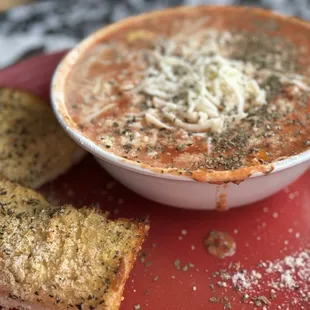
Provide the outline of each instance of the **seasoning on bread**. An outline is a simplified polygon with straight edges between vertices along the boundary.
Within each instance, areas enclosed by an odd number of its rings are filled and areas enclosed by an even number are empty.
[[[23,187],[4,178],[0,177],[0,305],[6,308],[31,309],[102,309],[115,310],[119,308],[121,302],[124,285],[149,228],[145,222],[134,221],[123,219],[113,221],[107,219],[107,214],[102,213],[94,208],[86,208],[76,209],[69,205],[60,207],[52,206],[37,192]]]
[[[5,88],[0,88],[0,173],[11,180],[16,181],[25,186],[36,188],[47,182],[52,180],[69,169],[74,164],[78,162],[83,156],[85,152],[67,136],[59,125],[50,106],[39,98],[27,93],[21,91]]]

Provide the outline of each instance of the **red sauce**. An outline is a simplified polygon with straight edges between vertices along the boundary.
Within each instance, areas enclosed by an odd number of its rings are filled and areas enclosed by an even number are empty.
[[[227,187],[227,184],[222,184],[224,185],[220,185],[217,187],[216,196],[216,209],[219,211],[226,211],[227,209],[227,195],[226,191]]]

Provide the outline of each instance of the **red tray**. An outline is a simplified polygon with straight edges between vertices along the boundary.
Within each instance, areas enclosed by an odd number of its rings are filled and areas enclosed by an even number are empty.
[[[220,279],[214,276],[217,270],[227,268],[233,263],[240,262],[242,268],[252,270],[262,260],[271,260],[282,259],[287,255],[306,249],[310,249],[310,171],[289,187],[270,198],[252,205],[221,213],[213,211],[190,211],[173,208],[154,203],[138,196],[113,180],[89,155],[68,173],[41,189],[42,193],[53,202],[68,203],[80,205],[98,202],[102,208],[111,212],[111,216],[142,217],[149,216],[151,223],[150,235],[143,248],[144,258],[139,258],[126,285],[122,310],[133,309],[166,310],[213,309],[229,309],[229,303],[232,309],[259,309],[264,307],[247,299],[245,304],[241,302],[241,294],[232,288],[231,281],[227,281],[228,287],[220,288],[215,284]],[[49,99],[49,83],[53,72],[62,55],[61,53],[32,58],[0,72],[0,86],[11,86],[30,91],[46,99]],[[226,232],[235,238],[237,248],[235,256],[221,260],[209,255],[202,246],[204,238],[212,229]],[[310,309],[310,299],[292,308],[291,303],[302,287],[294,292],[285,288],[277,292],[276,297],[266,309],[304,309]],[[270,289],[263,278],[257,295],[269,296]],[[177,270],[174,263],[178,258],[181,262],[181,266],[190,263],[196,266],[185,271]],[[304,282],[304,287],[309,286],[310,275]],[[211,297],[220,298],[217,303],[210,302]],[[210,288],[210,284],[216,285],[214,293]]]

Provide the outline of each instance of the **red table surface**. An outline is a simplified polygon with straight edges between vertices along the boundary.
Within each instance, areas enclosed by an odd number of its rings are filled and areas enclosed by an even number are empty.
[[[125,288],[122,310],[133,309],[135,305],[140,305],[140,309],[158,310],[189,309],[223,309],[223,304],[213,304],[208,300],[212,296],[228,296],[231,301],[232,309],[254,309],[254,305],[241,303],[239,294],[231,288],[217,288],[213,294],[209,287],[210,283],[216,284],[211,273],[221,268],[227,268],[230,262],[240,262],[243,268],[251,269],[262,260],[276,260],[302,249],[310,249],[310,170],[288,188],[265,200],[254,204],[220,213],[215,211],[189,211],[164,206],[147,200],[135,194],[116,182],[95,162],[91,156],[87,156],[83,161],[57,180],[44,186],[41,190],[49,200],[80,205],[98,202],[103,209],[111,211],[111,217],[142,217],[149,216],[151,227],[149,236],[143,247],[148,264],[143,263],[138,259]],[[11,86],[30,91],[44,98],[49,99],[49,86],[51,75],[63,54],[45,55],[29,59],[9,68],[0,71],[0,86]],[[212,229],[227,232],[235,238],[237,246],[236,254],[230,258],[219,260],[211,256],[204,250],[203,239]],[[290,301],[290,294],[281,291],[268,309],[279,309],[278,306]],[[176,269],[173,262],[179,258],[183,264],[190,262],[196,266],[185,272]],[[306,303],[303,309],[310,309],[310,305]],[[186,230],[187,234],[182,236],[181,230]],[[266,293],[271,289],[266,288]],[[149,290],[149,294],[144,293]]]

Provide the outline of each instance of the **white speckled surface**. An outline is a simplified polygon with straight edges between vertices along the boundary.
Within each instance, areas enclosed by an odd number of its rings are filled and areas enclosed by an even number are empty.
[[[23,56],[35,53],[39,51],[51,52],[66,48],[70,48],[90,33],[102,26],[130,15],[146,11],[182,4],[187,5],[210,4],[261,6],[267,8],[272,9],[284,14],[295,15],[305,19],[310,20],[310,0],[182,0],[124,0],[120,1],[108,0],[51,0],[47,1],[41,1],[36,4],[16,8],[0,14],[0,43],[1,51],[0,68],[6,67],[18,60]]]

